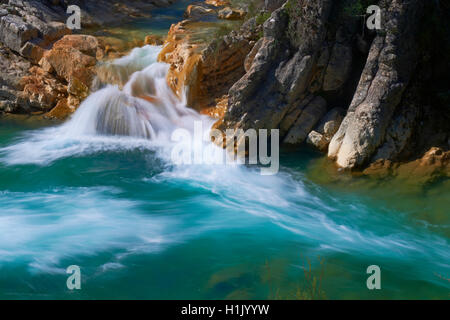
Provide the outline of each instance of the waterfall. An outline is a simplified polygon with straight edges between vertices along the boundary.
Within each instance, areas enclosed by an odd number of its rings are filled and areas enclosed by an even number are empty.
[[[111,82],[115,83],[119,79],[128,78],[122,88],[119,84],[108,84],[104,87],[92,93],[81,105],[74,115],[64,126],[64,131],[73,136],[84,135],[110,135],[129,136],[153,140],[162,137],[170,137],[170,133],[177,128],[189,128],[194,120],[200,120],[205,118],[192,109],[187,108],[184,99],[179,99],[172,91],[166,81],[169,65],[156,62],[156,58],[161,47],[153,46],[146,46],[141,48],[136,48],[127,56],[102,66],[103,70],[103,82],[108,80],[104,78],[105,74],[121,74],[117,77],[111,76]]]

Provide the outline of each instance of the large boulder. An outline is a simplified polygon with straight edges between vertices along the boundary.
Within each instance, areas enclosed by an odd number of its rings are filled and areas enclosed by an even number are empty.
[[[418,32],[419,20],[422,14],[424,2],[420,0],[412,0],[410,1],[396,1],[384,2],[384,30],[373,41],[366,64],[347,114],[338,131],[332,140],[329,147],[328,156],[336,161],[340,167],[353,168],[361,166],[368,162],[379,146],[384,142],[387,130],[397,107],[401,101],[403,93],[408,84],[417,61],[418,53],[416,37]]]
[[[53,45],[52,49],[45,53],[42,59],[39,63],[44,70],[50,73],[54,72],[60,77],[64,79],[68,82],[75,78],[82,82],[85,86],[90,87],[95,71],[95,66],[97,62],[96,56],[99,49],[99,45],[97,40],[94,36],[80,35],[67,35]]]

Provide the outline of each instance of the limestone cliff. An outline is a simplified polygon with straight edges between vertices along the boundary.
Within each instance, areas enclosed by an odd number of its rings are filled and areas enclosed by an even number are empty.
[[[338,1],[324,0],[290,0],[273,12],[263,25],[263,36],[250,51],[251,62],[246,67],[246,73],[228,90],[228,106],[223,118],[216,123],[216,127],[223,130],[228,128],[241,129],[257,128],[280,129],[280,136],[285,144],[299,144],[305,141],[323,151],[341,167],[351,169],[361,169],[379,160],[404,161],[418,159],[432,147],[439,147],[445,151],[449,149],[450,122],[448,112],[449,100],[448,95],[449,31],[444,19],[450,14],[449,5],[442,1],[427,2],[418,0],[381,0],[376,3],[381,9],[381,30],[369,30],[364,23],[368,16],[365,11],[370,2],[355,0]]]

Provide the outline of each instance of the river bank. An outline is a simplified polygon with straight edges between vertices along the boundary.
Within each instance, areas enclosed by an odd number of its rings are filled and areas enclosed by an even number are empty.
[[[426,159],[433,170],[424,180],[413,180],[410,168],[396,175],[396,164],[382,164],[376,174],[343,170],[323,153],[308,145],[284,145],[280,154],[280,172],[273,176],[260,176],[258,166],[234,165],[184,165],[173,162],[171,134],[176,129],[191,131],[193,121],[202,121],[207,129],[231,111],[226,88],[249,78],[265,60],[261,48],[269,49],[272,40],[265,37],[271,26],[270,15],[264,14],[244,21],[231,31],[193,46],[198,38],[191,35],[212,21],[178,22],[184,18],[172,20],[172,8],[162,8],[158,13],[169,28],[165,46],[139,46],[108,61],[105,82],[87,94],[73,115],[65,121],[26,115],[8,115],[0,119],[0,296],[6,299],[366,299],[447,299],[449,290],[449,179],[439,171],[447,166],[445,151],[434,150]],[[202,92],[194,92],[190,99],[180,99],[179,85],[174,78],[206,85],[209,73],[220,80],[220,86],[204,88],[211,97]],[[66,288],[66,267],[73,264],[81,266],[82,290],[71,291]],[[375,264],[381,267],[382,290],[367,290],[367,267]],[[133,22],[146,26],[136,32],[136,39],[151,32],[144,20]],[[125,25],[110,33],[122,35],[135,27]],[[206,60],[209,72],[197,72],[193,78],[191,71],[204,66]],[[205,147],[223,151],[207,141],[202,141]],[[217,59],[229,58],[231,63],[211,63]],[[252,50],[261,39],[259,55]],[[314,286],[308,280],[309,276],[317,279]],[[217,48],[230,51],[217,55]],[[80,47],[87,53],[93,47]],[[222,67],[233,72],[222,74]],[[231,68],[238,60],[239,68]],[[221,106],[215,106],[217,97]]]

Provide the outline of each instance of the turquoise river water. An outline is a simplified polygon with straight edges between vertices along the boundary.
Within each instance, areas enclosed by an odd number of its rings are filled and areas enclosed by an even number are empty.
[[[269,176],[261,175],[257,167],[239,165],[175,164],[168,155],[171,144],[166,135],[176,128],[191,128],[191,121],[200,120],[209,126],[212,121],[189,110],[164,87],[167,66],[155,62],[159,47],[145,46],[115,63],[138,71],[123,89],[108,86],[91,95],[71,119],[61,125],[41,121],[4,119],[0,121],[0,298],[5,299],[266,299],[282,298],[379,299],[449,298],[450,288],[449,211],[449,184],[447,180],[413,191],[388,183],[384,184],[354,177],[343,177],[340,182],[328,182],[318,167],[322,157],[307,149],[280,152],[280,173]],[[160,99],[158,106],[132,96],[134,83],[148,83],[150,78],[157,89],[148,89]],[[66,287],[66,268],[71,265],[81,266],[82,289],[72,291]],[[381,270],[381,290],[368,290],[366,268],[377,264]],[[307,282],[310,274],[318,280],[316,285]],[[124,131],[128,136],[110,134]],[[125,120],[111,124],[112,118]]]

